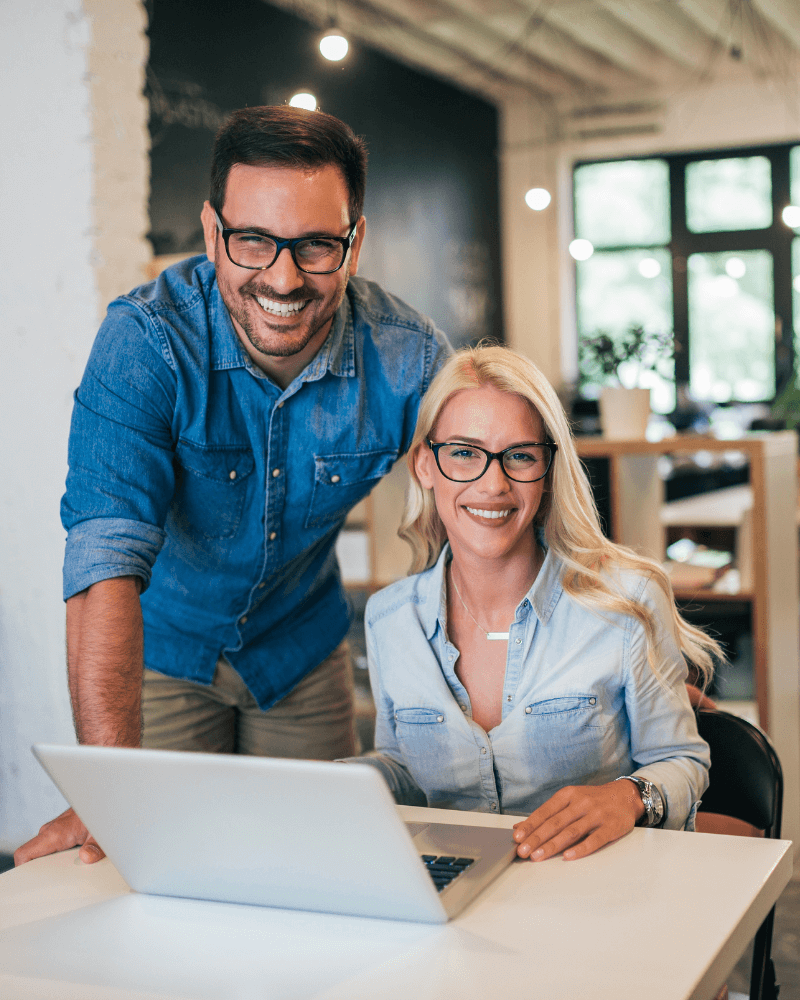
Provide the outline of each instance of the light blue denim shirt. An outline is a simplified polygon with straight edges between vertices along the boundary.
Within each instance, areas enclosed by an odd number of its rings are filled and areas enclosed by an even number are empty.
[[[69,448],[69,471],[61,518],[68,533],[64,569],[64,599],[103,579],[133,574],[142,578],[145,664],[165,674],[210,684],[220,652],[234,665],[263,709],[277,702],[336,647],[348,630],[349,614],[333,546],[347,512],[372,489],[410,444],[421,398],[450,349],[445,337],[427,319],[371,282],[352,277],[325,344],[303,372],[283,391],[252,363],[242,348],[217,287],[213,264],[198,256],[169,268],[154,282],[114,301],[100,330],[75,399]]]
[[[473,719],[469,696],[455,673],[459,652],[447,637],[444,569],[450,554],[447,546],[433,568],[399,582],[372,596],[366,607],[366,630],[370,676],[377,709],[375,754],[357,759],[379,768],[399,803],[527,815],[565,785],[605,783],[622,775],[636,774],[655,783],[663,794],[668,829],[692,828],[697,803],[708,784],[709,748],[699,736],[685,687],[687,669],[671,627],[669,600],[656,583],[634,574],[620,575],[625,592],[655,612],[657,676],[647,662],[645,631],[635,617],[592,613],[562,591],[562,562],[549,550],[534,585],[518,606],[510,630],[500,723],[487,734]]]

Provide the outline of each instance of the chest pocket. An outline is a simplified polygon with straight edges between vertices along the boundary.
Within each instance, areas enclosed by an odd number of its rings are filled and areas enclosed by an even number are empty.
[[[580,756],[583,751],[577,748],[601,747],[604,730],[601,708],[597,696],[590,694],[549,699],[526,705],[524,709],[526,735],[531,747],[535,747],[540,754],[558,759],[574,750]]]
[[[237,532],[243,513],[248,483],[255,469],[255,462],[251,449],[234,446],[202,446],[179,439],[176,451],[176,486],[172,512],[177,524],[184,532],[210,539],[232,538]]]
[[[343,520],[349,510],[369,493],[381,478],[387,474],[398,457],[398,452],[393,450],[315,456],[315,472],[314,485],[305,527],[312,528]]]

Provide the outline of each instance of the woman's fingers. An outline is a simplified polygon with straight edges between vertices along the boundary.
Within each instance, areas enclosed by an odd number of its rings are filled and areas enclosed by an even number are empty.
[[[525,820],[515,825],[513,837],[518,842],[517,855],[536,861],[545,860],[562,851],[566,861],[587,856],[606,844],[618,839],[633,828],[643,808],[635,785],[629,782],[613,783],[600,786],[570,786],[558,792]]]

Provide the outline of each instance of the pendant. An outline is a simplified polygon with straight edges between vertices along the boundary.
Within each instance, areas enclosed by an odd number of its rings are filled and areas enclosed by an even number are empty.
[[[494,641],[509,641],[509,632],[487,632],[486,635],[487,640]]]

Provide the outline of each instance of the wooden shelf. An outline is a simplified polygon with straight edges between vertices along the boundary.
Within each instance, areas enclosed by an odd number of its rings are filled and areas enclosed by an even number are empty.
[[[754,594],[750,591],[743,591],[732,593],[715,591],[709,588],[700,588],[689,590],[684,588],[678,589],[673,588],[675,599],[678,603],[692,602],[703,603],[725,603],[748,602],[754,600]]]

